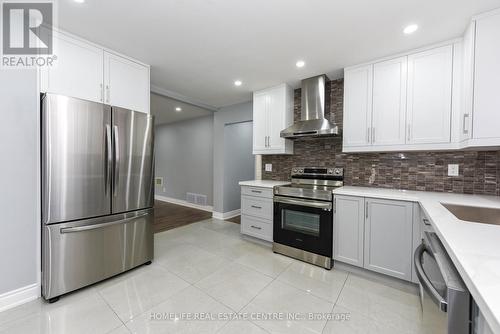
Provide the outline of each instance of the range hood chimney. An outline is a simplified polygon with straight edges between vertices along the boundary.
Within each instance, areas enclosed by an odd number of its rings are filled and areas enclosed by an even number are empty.
[[[328,79],[325,74],[318,76],[302,80],[301,89],[301,120],[296,122],[291,126],[285,129],[280,132],[280,137],[290,139],[296,139],[306,137],[316,137],[335,136],[339,134],[338,126],[333,124],[324,117],[325,109],[326,83]]]

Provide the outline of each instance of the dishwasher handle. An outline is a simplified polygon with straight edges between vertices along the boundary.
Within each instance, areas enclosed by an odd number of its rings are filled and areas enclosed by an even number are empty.
[[[447,308],[448,304],[446,300],[441,296],[428,277],[425,272],[422,263],[424,253],[428,253],[431,257],[435,258],[424,243],[423,243],[415,250],[414,257],[414,261],[416,272],[417,277],[419,282],[423,288],[429,295],[433,301],[437,304],[440,310],[447,313]]]

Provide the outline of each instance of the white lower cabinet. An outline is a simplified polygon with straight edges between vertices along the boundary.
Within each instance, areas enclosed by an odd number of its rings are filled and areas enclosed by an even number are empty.
[[[272,188],[262,188],[258,187],[242,186],[241,189],[241,233],[247,235],[267,241],[273,242],[273,205]]]
[[[406,280],[411,280],[413,212],[413,204],[409,202],[367,198],[366,203],[365,240],[364,259],[364,268]]]
[[[412,281],[412,254],[414,246],[413,233],[413,213],[414,203],[409,202],[351,196],[335,195],[334,234],[334,259],[338,261],[343,262],[377,272],[409,281]]]
[[[364,198],[360,197],[346,196],[335,196],[335,201],[334,226],[333,230],[334,236],[334,259],[343,262],[359,267],[363,267],[363,247],[365,218],[364,213]]]

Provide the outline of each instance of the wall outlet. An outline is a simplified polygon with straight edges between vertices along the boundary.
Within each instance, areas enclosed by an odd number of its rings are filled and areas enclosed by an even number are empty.
[[[457,164],[448,164],[448,176],[459,176],[459,165]]]
[[[268,172],[272,172],[272,164],[265,164],[265,171]]]

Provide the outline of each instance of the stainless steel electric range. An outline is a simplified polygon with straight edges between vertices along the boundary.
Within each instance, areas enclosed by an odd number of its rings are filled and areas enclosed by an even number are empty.
[[[273,251],[285,255],[329,269],[332,269],[333,241],[333,189],[343,186],[343,168],[309,167],[297,167],[292,169],[291,178],[291,185],[274,187]]]

